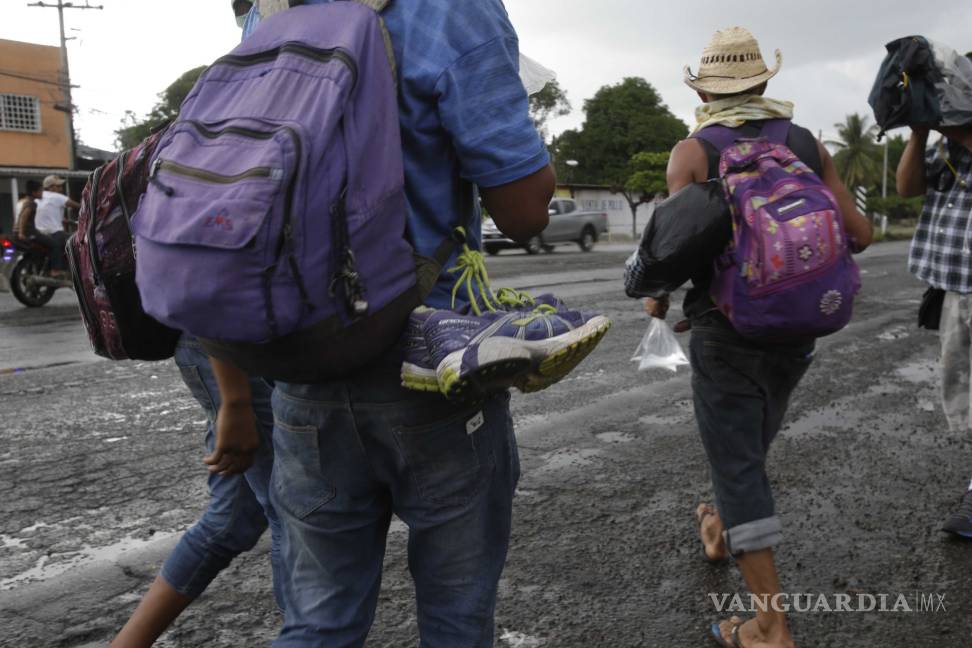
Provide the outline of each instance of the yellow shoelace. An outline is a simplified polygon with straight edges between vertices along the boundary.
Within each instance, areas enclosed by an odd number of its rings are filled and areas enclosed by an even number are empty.
[[[541,319],[549,315],[557,313],[557,309],[549,304],[542,304],[535,307],[533,311],[527,314],[522,318],[513,321],[512,323],[521,327],[526,326],[536,320]]]
[[[500,304],[513,307],[531,307],[536,305],[536,300],[527,292],[505,287],[499,289],[496,294],[497,299]]]
[[[472,311],[479,317],[484,311],[495,312],[504,306],[515,308],[530,308],[536,306],[536,301],[529,293],[509,288],[500,288],[497,293],[492,292],[484,255],[480,252],[472,249],[464,242],[455,267],[447,269],[449,273],[459,275],[452,291],[451,308],[455,309],[460,289],[465,287]],[[464,228],[456,228],[464,240],[466,235]],[[481,299],[482,307],[478,304]]]
[[[495,312],[499,303],[498,299],[490,288],[488,274],[483,256],[480,252],[473,250],[463,243],[463,248],[457,259],[457,265],[447,271],[452,274],[459,274],[453,289],[451,307],[455,310],[460,289],[465,287],[472,311],[478,316],[484,314],[478,302],[481,298],[486,310],[490,312]]]

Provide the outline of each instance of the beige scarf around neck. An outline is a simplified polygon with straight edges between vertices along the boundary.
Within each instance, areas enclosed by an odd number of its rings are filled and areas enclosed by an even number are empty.
[[[697,132],[706,127],[714,125],[722,125],[732,128],[736,128],[748,121],[755,121],[771,119],[792,119],[794,107],[793,102],[771,99],[756,95],[742,95],[735,97],[731,97],[703,104],[696,109],[696,116],[697,124],[693,132]]]

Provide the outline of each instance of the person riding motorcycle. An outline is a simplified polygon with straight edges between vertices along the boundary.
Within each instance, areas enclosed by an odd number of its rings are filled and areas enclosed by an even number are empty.
[[[41,183],[32,180],[27,182],[27,195],[19,202],[19,212],[15,231],[19,239],[26,242],[32,241],[42,244],[48,248],[51,261],[51,276],[55,278],[64,278],[68,275],[64,263],[63,243],[60,237],[38,231],[36,224],[38,201],[42,198],[44,191]]]
[[[65,209],[77,210],[81,205],[67,196],[65,188],[66,184],[64,179],[55,175],[49,175],[43,179],[43,194],[37,205],[35,224],[38,231],[53,240],[55,244],[51,249],[51,267],[55,270],[55,274],[65,274],[67,269],[64,249],[68,238],[68,232],[64,230],[67,222]]]

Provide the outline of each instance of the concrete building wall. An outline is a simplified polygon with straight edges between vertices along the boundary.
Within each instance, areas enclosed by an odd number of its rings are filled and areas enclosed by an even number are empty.
[[[61,85],[60,48],[0,39],[0,95],[16,95],[16,100],[1,99],[4,109],[11,112],[23,111],[25,105],[36,103],[39,130],[35,132],[6,128],[11,116],[0,122],[0,167],[11,167],[49,169],[70,169],[70,144],[66,113],[55,108],[66,104]],[[11,177],[0,177],[0,232],[11,232],[13,223],[14,199]],[[23,193],[25,181],[18,178],[18,193]],[[17,117],[25,116],[20,112]]]
[[[60,84],[61,72],[59,48],[0,39],[0,94],[9,94],[36,98],[40,106],[40,132],[24,132],[0,128],[0,166],[66,168],[70,166],[70,144],[65,111],[55,109],[56,105],[64,106],[65,100]]]

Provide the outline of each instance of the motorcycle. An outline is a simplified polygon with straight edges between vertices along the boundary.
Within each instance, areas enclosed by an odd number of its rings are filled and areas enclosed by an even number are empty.
[[[59,278],[52,275],[50,267],[50,252],[46,246],[36,241],[6,238],[0,235],[0,288],[6,287],[20,303],[28,307],[40,307],[48,303],[53,297],[56,290],[64,288],[74,289],[71,278]]]

